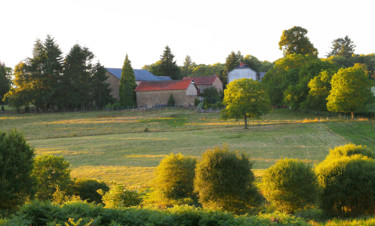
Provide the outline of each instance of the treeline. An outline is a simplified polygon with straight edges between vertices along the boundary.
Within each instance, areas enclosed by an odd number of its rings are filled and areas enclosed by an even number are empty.
[[[101,109],[108,103],[113,101],[110,92],[109,85],[105,83],[106,77],[106,69],[99,63],[92,63],[94,55],[90,50],[77,44],[73,46],[68,54],[64,57],[58,45],[50,35],[44,41],[38,40],[34,43],[33,56],[16,65],[14,71],[14,87],[5,95],[4,100],[8,101],[9,105],[18,108],[25,106],[27,111],[29,105],[34,105],[37,111],[68,111],[86,109]]]

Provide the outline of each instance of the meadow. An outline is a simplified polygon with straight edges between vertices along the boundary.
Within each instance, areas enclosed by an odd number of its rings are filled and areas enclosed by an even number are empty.
[[[311,164],[316,164],[323,160],[333,147],[351,142],[357,144],[366,145],[375,150],[375,120],[358,119],[354,120],[348,120],[326,115],[310,114],[282,109],[276,109],[261,119],[250,121],[249,129],[243,130],[243,121],[228,120],[224,121],[220,119],[220,113],[198,113],[194,111],[185,109],[164,109],[148,111],[110,111],[32,114],[0,114],[0,129],[7,131],[14,129],[24,134],[29,144],[35,147],[36,154],[45,154],[62,155],[71,163],[72,178],[91,178],[109,182],[113,181],[131,187],[148,187],[152,181],[154,169],[165,156],[171,153],[178,153],[199,158],[202,153],[213,146],[220,146],[226,143],[231,150],[236,150],[246,153],[253,163],[253,169],[256,176],[261,176],[263,170],[274,164],[278,160],[282,158],[297,158]]]

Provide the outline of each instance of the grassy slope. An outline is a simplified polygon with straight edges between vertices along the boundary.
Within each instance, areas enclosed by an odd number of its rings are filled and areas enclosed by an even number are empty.
[[[8,130],[15,128],[23,133],[30,143],[35,146],[38,154],[52,154],[63,155],[72,164],[72,177],[87,177],[109,181],[113,180],[129,186],[147,185],[152,179],[154,167],[158,165],[162,158],[171,153],[180,153],[198,158],[208,148],[225,143],[233,150],[239,150],[247,153],[254,163],[255,172],[260,175],[262,170],[275,163],[278,159],[286,157],[302,159],[310,163],[316,163],[325,158],[329,148],[351,142],[368,145],[371,149],[375,147],[374,121],[363,122],[359,121],[350,122],[333,119],[318,120],[315,115],[308,115],[296,112],[290,112],[284,109],[274,111],[259,121],[251,121],[252,125],[249,130],[242,130],[243,122],[229,121],[221,121],[219,113],[201,114],[186,110],[168,110],[140,112],[106,112],[35,114],[11,115],[0,115],[0,125],[2,129]],[[143,132],[146,126],[151,132]]]

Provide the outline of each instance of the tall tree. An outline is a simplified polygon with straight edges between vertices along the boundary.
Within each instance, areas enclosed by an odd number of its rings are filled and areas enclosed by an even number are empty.
[[[106,69],[100,63],[96,63],[93,67],[91,74],[92,74],[91,81],[91,92],[94,104],[95,107],[101,109],[108,103],[113,101],[113,99],[111,95],[110,96],[110,91],[109,84],[105,82],[107,79],[106,73]]]
[[[131,61],[128,59],[128,55],[127,54],[123,65],[122,70],[119,89],[120,103],[122,106],[127,107],[134,107],[136,106],[135,93],[134,91],[137,86],[136,83],[135,78],[134,71],[131,65]]]
[[[245,125],[245,129],[247,129],[247,118],[260,118],[264,114],[268,113],[271,109],[271,105],[270,100],[262,83],[249,79],[238,79],[230,83],[224,91],[224,97],[223,104],[227,107],[222,111],[222,115],[224,119],[231,118],[239,119],[244,118]]]
[[[4,103],[3,100],[4,95],[10,90],[11,86],[11,81],[10,77],[11,69],[6,67],[5,64],[4,64],[0,62],[0,104],[2,104]]]
[[[192,70],[191,65],[192,67],[193,63],[191,58],[188,54],[185,58],[184,64],[182,68],[181,69],[181,77],[185,77],[191,74]]]
[[[152,73],[158,76],[169,76],[172,80],[177,80],[181,78],[180,69],[174,60],[174,55],[173,55],[169,46],[166,46],[164,51],[161,57],[160,61],[159,61],[154,64],[150,65],[149,70]]]
[[[356,64],[354,67],[344,69],[340,69],[337,73],[333,75],[331,83],[332,88],[328,97],[327,108],[330,111],[336,112],[351,113],[352,120],[354,117],[354,113],[366,111],[365,107],[369,102],[373,95],[371,91],[371,83],[366,73],[367,73],[363,67],[363,65]]]
[[[60,93],[66,94],[62,96],[61,102],[63,108],[72,110],[79,109],[92,105],[91,98],[90,88],[92,64],[91,62],[94,57],[93,53],[87,48],[76,44],[71,49],[68,55],[66,56],[64,66],[64,71],[62,81],[61,89]]]
[[[331,50],[327,55],[327,57],[334,56],[342,56],[346,58],[348,58],[352,56],[354,54],[355,48],[356,47],[353,41],[347,36],[343,37],[345,38],[341,38],[335,39],[332,43]]]
[[[301,54],[305,55],[307,54],[317,56],[319,51],[315,48],[306,35],[308,32],[307,30],[303,28],[298,26],[294,26],[294,27],[287,30],[284,30],[280,39],[279,44],[279,49],[284,51],[283,52],[284,56],[295,53],[297,54]]]

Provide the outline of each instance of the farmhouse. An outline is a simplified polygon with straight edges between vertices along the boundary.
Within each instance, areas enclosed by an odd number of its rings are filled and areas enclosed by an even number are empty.
[[[192,77],[184,77],[183,80],[193,80],[198,89],[199,93],[201,93],[206,89],[212,87],[216,88],[218,92],[222,92],[223,90],[223,84],[219,77],[216,75],[212,76],[208,76]]]
[[[240,65],[235,68],[228,73],[228,84],[234,80],[239,79],[245,78],[260,81],[262,80],[266,72],[257,72],[241,62]]]
[[[110,84],[111,94],[114,98],[118,100],[119,98],[119,85],[121,77],[122,69],[120,68],[106,68],[107,72],[106,73],[107,78],[106,82]],[[142,81],[166,81],[171,80],[171,78],[167,76],[158,76],[154,75],[148,71],[146,70],[138,69],[134,69],[134,73],[137,86]]]
[[[142,81],[135,90],[136,94],[137,104],[138,107],[150,107],[167,105],[170,95],[172,95],[176,105],[183,106],[194,106],[194,101],[198,94],[198,90],[196,86],[192,80],[171,80],[169,81]]]

